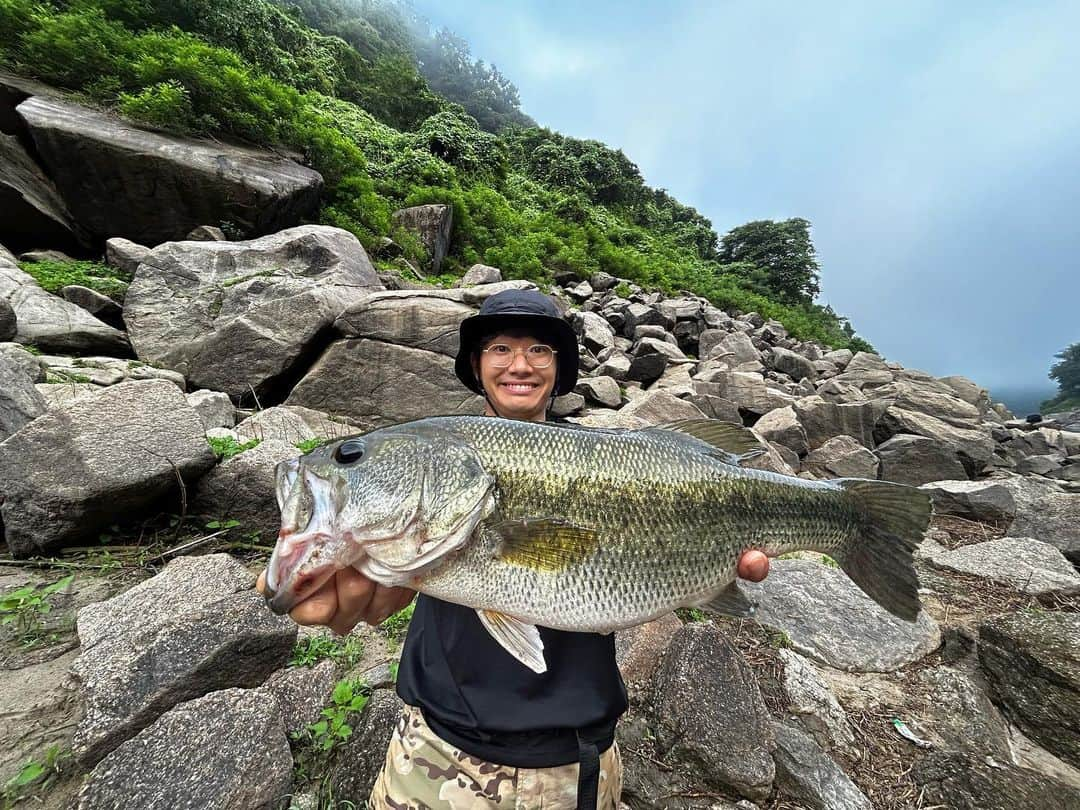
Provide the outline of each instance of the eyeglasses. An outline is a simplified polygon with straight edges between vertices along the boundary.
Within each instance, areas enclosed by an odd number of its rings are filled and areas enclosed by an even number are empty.
[[[545,344],[534,344],[522,349],[515,349],[505,344],[498,343],[487,347],[481,351],[488,355],[492,366],[499,368],[505,368],[510,366],[519,352],[524,355],[529,365],[535,369],[544,369],[550,367],[558,351]]]

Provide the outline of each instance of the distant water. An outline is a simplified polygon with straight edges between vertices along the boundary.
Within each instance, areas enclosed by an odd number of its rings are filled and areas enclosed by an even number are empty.
[[[1053,397],[1057,394],[1057,387],[1051,383],[1046,386],[1001,386],[990,389],[990,396],[992,401],[1004,403],[1017,417],[1023,417],[1029,414],[1040,412],[1040,407],[1042,402]]]

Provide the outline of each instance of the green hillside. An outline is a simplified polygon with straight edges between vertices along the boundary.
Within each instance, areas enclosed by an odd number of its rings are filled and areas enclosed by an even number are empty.
[[[301,0],[281,4],[259,0],[0,0],[0,62],[10,69],[59,85],[142,123],[169,131],[202,134],[294,149],[323,174],[328,186],[319,221],[351,230],[369,247],[386,234],[408,243],[408,238],[391,232],[391,212],[400,206],[436,202],[452,204],[455,214],[452,252],[446,266],[453,276],[477,261],[497,266],[507,275],[548,283],[561,271],[587,278],[599,270],[668,292],[688,290],[728,309],[753,310],[782,321],[793,335],[839,347],[869,349],[842,317],[815,303],[818,270],[805,220],[751,223],[720,239],[706,218],[661,190],[649,188],[629,157],[596,141],[569,138],[538,126],[521,111],[517,90],[499,71],[472,57],[465,43],[446,31],[433,32],[405,6],[369,0]]]

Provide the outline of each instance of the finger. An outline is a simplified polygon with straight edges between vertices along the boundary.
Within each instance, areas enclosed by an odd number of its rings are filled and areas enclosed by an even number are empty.
[[[266,595],[266,570],[264,569],[258,576],[256,584],[256,590],[261,594]]]
[[[338,598],[333,578],[331,579],[317,590],[298,604],[290,611],[289,615],[297,624],[306,625],[329,625],[338,611]]]
[[[410,589],[401,587],[378,587],[376,591],[364,620],[373,625],[380,624],[392,615],[406,606],[412,599],[415,592]]]
[[[749,581],[758,582],[765,579],[769,570],[769,559],[763,552],[755,550],[750,550],[741,555],[738,565],[738,576]]]
[[[338,610],[329,625],[338,634],[344,635],[351,631],[359,621],[363,620],[370,609],[370,605],[377,588],[376,584],[351,567],[338,572],[334,579],[338,600]]]

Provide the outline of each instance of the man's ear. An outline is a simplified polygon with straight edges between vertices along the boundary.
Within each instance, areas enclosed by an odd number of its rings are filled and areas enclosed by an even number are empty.
[[[479,358],[475,353],[471,357],[471,365],[475,380],[482,389],[483,385],[480,373],[480,362]]]

